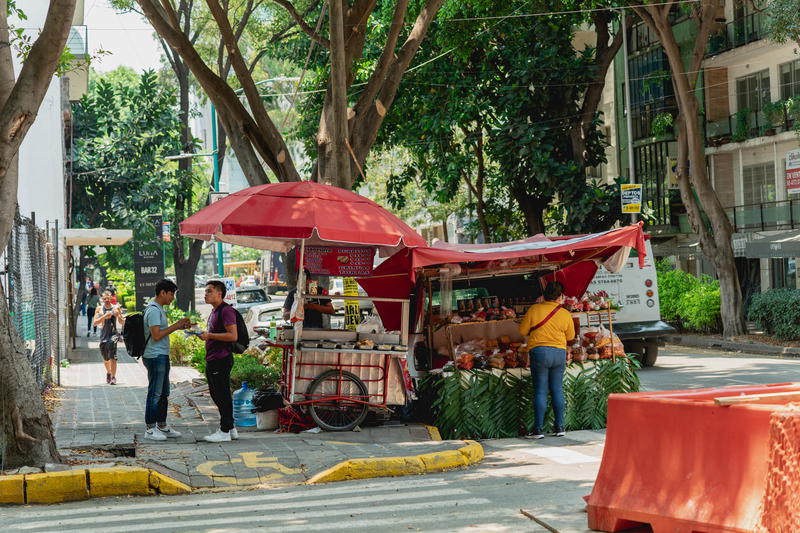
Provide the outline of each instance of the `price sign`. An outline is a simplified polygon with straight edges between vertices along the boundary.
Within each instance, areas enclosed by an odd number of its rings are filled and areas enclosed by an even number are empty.
[[[313,274],[330,276],[353,277],[367,277],[372,275],[372,271],[375,249],[371,247],[328,247],[310,246],[305,248],[304,265]],[[299,249],[298,251],[298,264],[299,262]]]
[[[641,184],[621,184],[621,201],[622,213],[641,213],[641,209],[643,197],[643,190]]]
[[[236,292],[235,277],[226,277],[224,278],[213,278],[214,280],[224,282],[226,289],[226,294],[224,299],[225,303],[226,303],[232,306],[235,306],[237,302],[236,297]]]

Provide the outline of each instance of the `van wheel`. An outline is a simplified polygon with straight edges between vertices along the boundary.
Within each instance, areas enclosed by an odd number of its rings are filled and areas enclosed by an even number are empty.
[[[659,347],[657,340],[652,340],[647,340],[644,344],[644,352],[643,357],[641,361],[643,367],[650,367],[654,366],[657,359]]]
[[[634,354],[641,365],[644,366],[645,342],[640,339],[632,339],[623,341],[625,351],[630,354]]]

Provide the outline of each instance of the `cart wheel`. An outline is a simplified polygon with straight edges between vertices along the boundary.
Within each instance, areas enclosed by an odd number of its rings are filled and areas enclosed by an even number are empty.
[[[320,428],[326,431],[349,431],[363,422],[367,415],[368,405],[349,400],[347,398],[364,401],[368,401],[369,397],[365,384],[355,375],[350,372],[335,370],[327,370],[319,376],[310,384],[306,393],[307,399],[314,402],[309,404],[309,411],[310,415]],[[326,400],[325,397],[339,397],[339,399]]]

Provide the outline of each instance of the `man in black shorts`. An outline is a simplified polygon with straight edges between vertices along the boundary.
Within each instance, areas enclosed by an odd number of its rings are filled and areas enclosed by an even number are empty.
[[[100,340],[100,351],[104,361],[104,365],[106,369],[106,382],[111,385],[116,385],[117,353],[118,331],[118,326],[124,324],[124,319],[119,306],[112,303],[112,293],[107,290],[102,293],[102,300],[95,313],[93,325],[97,326],[101,325]]]

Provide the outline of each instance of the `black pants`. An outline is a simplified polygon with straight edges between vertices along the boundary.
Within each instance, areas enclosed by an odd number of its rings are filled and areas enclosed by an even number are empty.
[[[233,414],[233,405],[230,387],[230,375],[233,364],[233,356],[229,354],[226,358],[210,360],[206,362],[206,375],[209,387],[209,391],[214,402],[218,408],[220,415],[220,428],[223,432],[227,432],[234,427]]]
[[[93,328],[95,333],[96,333],[97,329],[97,327],[92,324],[96,309],[97,308],[88,307],[87,310],[87,333],[92,331]]]

